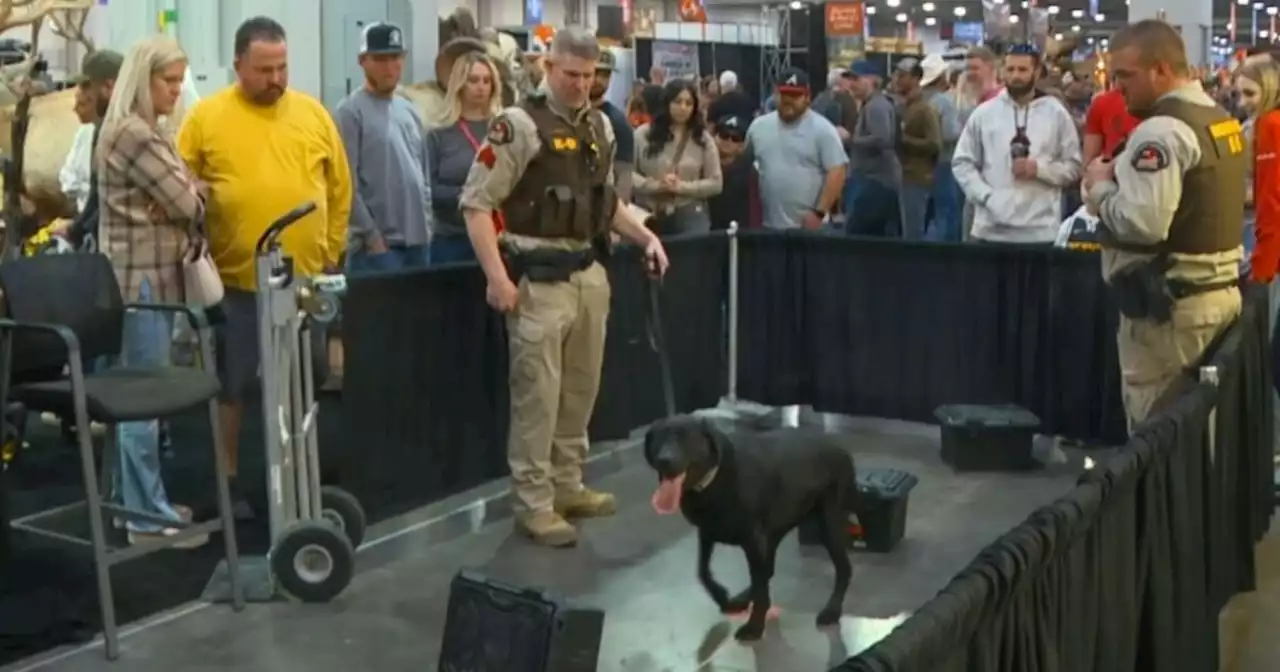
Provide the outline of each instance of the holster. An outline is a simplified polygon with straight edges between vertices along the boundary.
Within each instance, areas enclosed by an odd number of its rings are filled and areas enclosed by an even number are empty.
[[[579,251],[546,249],[526,250],[519,250],[509,247],[503,247],[502,254],[509,275],[513,283],[518,284],[522,278],[538,283],[556,283],[568,281],[574,273],[585,270],[598,260],[598,255],[593,242],[593,248]]]
[[[1176,298],[1170,293],[1168,283],[1165,276],[1172,263],[1168,256],[1162,254],[1150,260],[1132,264],[1116,272],[1111,278],[1109,283],[1121,314],[1130,319],[1150,319],[1160,323],[1168,322],[1172,316],[1172,311]]]

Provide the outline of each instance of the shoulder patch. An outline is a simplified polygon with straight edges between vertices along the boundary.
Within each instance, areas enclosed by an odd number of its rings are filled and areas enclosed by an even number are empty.
[[[1153,173],[1166,169],[1171,164],[1168,149],[1158,142],[1146,141],[1135,147],[1131,156],[1131,166],[1136,172]]]
[[[513,141],[514,133],[510,121],[505,113],[496,117],[490,124],[487,134],[487,140],[494,145],[506,145]]]

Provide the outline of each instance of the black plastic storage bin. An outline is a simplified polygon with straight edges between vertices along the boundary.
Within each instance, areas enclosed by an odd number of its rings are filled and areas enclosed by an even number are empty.
[[[492,580],[473,572],[462,570],[452,580],[438,668],[442,672],[594,672],[598,667],[599,650],[604,624],[604,612],[600,610],[571,608],[562,601],[538,589],[522,588]],[[491,646],[496,641],[505,642],[502,646]]]
[[[911,473],[895,469],[870,469],[859,473],[857,486],[858,490],[857,507],[849,506],[848,525],[850,548],[879,553],[892,552],[905,536],[906,521],[910,491],[918,484],[918,478]],[[817,546],[822,544],[818,528],[818,521],[810,519],[803,522],[798,528],[799,542],[803,545]]]
[[[1029,410],[1012,404],[1000,405],[946,405],[935,409],[935,416],[941,424],[941,457],[944,462],[959,471],[1023,471],[1042,466],[1033,456],[1032,447],[1034,435],[1040,426],[1040,419]]]

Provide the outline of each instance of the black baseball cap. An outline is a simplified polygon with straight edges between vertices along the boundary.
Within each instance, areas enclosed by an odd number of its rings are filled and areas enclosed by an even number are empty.
[[[797,68],[788,68],[781,73],[776,85],[776,89],[781,93],[810,93],[810,80],[808,75],[804,71]]]
[[[717,135],[728,137],[742,138],[746,133],[752,120],[737,114],[730,114],[722,117],[715,122],[715,128]]]
[[[388,55],[403,54],[405,50],[403,34],[400,28],[392,24],[379,22],[371,24],[363,31],[359,55]]]

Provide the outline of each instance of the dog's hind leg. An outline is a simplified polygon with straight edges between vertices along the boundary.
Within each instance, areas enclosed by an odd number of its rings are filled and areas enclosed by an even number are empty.
[[[700,582],[718,608],[723,612],[732,611],[727,591],[712,575],[710,566],[715,544],[705,533],[699,530],[698,541],[697,575]],[[738,611],[746,609],[744,604]]]
[[[827,603],[817,616],[816,620],[817,626],[828,626],[838,622],[842,613],[843,604],[851,579],[851,565],[848,554],[848,531],[846,525],[847,514],[843,505],[845,497],[844,488],[840,486],[834,486],[824,494],[820,504],[822,516],[820,531],[824,545],[828,552],[835,571],[835,579],[833,591]]]

